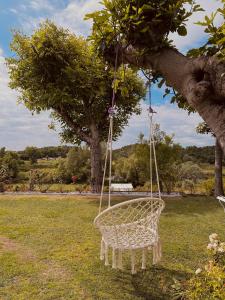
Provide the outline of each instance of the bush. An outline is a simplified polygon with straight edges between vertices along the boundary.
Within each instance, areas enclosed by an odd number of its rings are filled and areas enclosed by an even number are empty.
[[[209,240],[210,242],[207,247],[209,259],[206,265],[202,268],[197,269],[194,276],[183,285],[184,290],[182,292],[182,285],[178,282],[173,286],[177,299],[194,300],[224,300],[225,298],[225,243],[220,241],[218,235],[214,233],[209,236]]]
[[[182,192],[186,192],[187,191],[192,194],[194,194],[195,190],[195,184],[193,180],[187,179],[183,181],[182,184]]]
[[[204,190],[205,194],[211,196],[209,195],[213,195],[214,187],[214,181],[213,179],[210,179],[203,181],[202,184],[201,184]]]

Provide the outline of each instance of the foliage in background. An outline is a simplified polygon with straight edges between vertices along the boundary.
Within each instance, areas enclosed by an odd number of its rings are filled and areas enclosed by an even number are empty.
[[[90,150],[86,147],[74,147],[69,151],[67,155],[66,160],[60,160],[58,164],[57,170],[57,174],[58,182],[70,183],[73,182],[72,177],[75,176],[77,177],[77,182],[80,183],[84,183],[84,182],[88,183],[90,180]]]

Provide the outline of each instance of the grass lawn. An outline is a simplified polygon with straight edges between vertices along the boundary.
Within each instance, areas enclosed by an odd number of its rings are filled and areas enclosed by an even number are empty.
[[[100,237],[97,230],[93,227],[92,222],[98,210],[98,202],[94,197],[50,196],[0,196],[0,300],[20,300],[95,299],[115,300],[130,299],[171,299],[166,290],[166,285],[171,283],[172,277],[185,278],[206,259],[206,247],[209,233],[217,232],[225,241],[225,215],[222,209],[214,198],[204,197],[187,197],[180,199],[166,199],[166,208],[162,215],[160,225],[160,232],[163,245],[163,258],[158,268],[151,268],[149,256],[149,269],[132,276],[128,270],[123,272],[104,267],[103,263],[99,261],[99,251]],[[118,198],[113,201],[118,202]]]

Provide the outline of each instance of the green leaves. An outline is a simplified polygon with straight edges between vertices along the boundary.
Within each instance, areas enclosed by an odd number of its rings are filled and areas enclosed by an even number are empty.
[[[132,0],[110,0],[106,1],[103,1],[104,9],[89,15],[87,17],[93,19],[93,29],[90,39],[94,41],[96,49],[107,58],[114,55],[112,50],[118,41],[118,39],[125,44],[131,44],[145,49],[145,52],[157,52],[160,48],[172,46],[167,37],[170,32],[178,32],[179,35],[184,36],[187,34],[185,23],[192,14],[194,12],[202,10],[195,2],[195,0],[150,0],[152,1],[144,0],[140,1]],[[104,40],[104,51],[101,47]],[[191,7],[188,11],[187,4]]]
[[[187,34],[187,30],[185,26],[182,26],[178,27],[177,31],[180,36],[186,36]]]

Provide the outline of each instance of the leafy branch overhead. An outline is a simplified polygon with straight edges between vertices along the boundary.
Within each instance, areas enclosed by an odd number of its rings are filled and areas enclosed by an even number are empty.
[[[102,2],[104,8],[85,17],[93,20],[93,30],[90,39],[94,41],[96,47],[99,52],[104,55],[107,60],[113,60],[115,57],[115,45],[119,43],[123,46],[121,62],[123,62],[123,55],[126,51],[130,53],[130,48],[132,48],[132,53],[137,57],[125,61],[139,68],[145,69],[151,69],[153,81],[158,83],[160,88],[166,86],[165,91],[165,95],[172,95],[171,100],[172,103],[176,102],[180,108],[184,108],[190,112],[196,111],[195,105],[191,105],[184,93],[174,85],[168,79],[168,73],[161,72],[166,66],[155,67],[161,53],[165,50],[171,49],[175,50],[175,46],[169,38],[169,33],[176,33],[182,36],[187,35],[186,23],[191,15],[196,12],[204,10],[193,0],[178,0],[174,1],[154,0],[150,1],[144,0],[134,0],[130,1],[118,0],[106,0]],[[214,23],[215,18],[219,13],[224,19],[225,13],[225,7],[219,9],[210,16],[205,16],[204,20],[196,23],[207,28],[205,30],[209,37],[207,43],[200,48],[191,50],[186,56],[190,58],[196,58],[216,55],[220,59],[224,59],[225,31],[225,27],[224,23],[220,26],[216,27]],[[202,78],[197,74],[197,81]],[[189,69],[195,70],[194,66]],[[220,1],[225,4],[225,0]]]
[[[172,46],[172,42],[168,38],[168,33],[175,32],[184,37],[187,33],[185,25],[188,19],[194,12],[203,10],[194,0],[153,0],[150,2],[147,0],[103,0],[104,9],[87,15],[85,19],[93,19],[93,30],[90,39],[94,41],[97,48],[100,52],[109,51],[118,41],[122,41],[124,45],[133,45],[148,52],[151,51],[156,51],[160,48]],[[190,9],[186,10],[185,5],[190,4]]]

